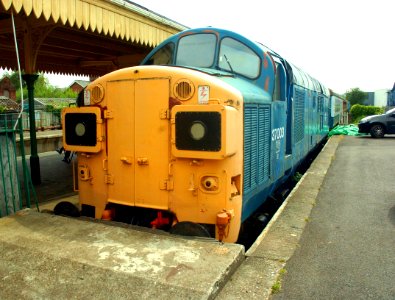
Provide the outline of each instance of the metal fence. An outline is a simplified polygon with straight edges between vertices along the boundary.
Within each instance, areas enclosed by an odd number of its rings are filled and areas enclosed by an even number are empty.
[[[41,130],[52,129],[56,129],[61,128],[61,114],[62,113],[58,112],[57,112],[35,111],[35,125],[36,129]],[[29,114],[27,113],[23,113],[22,116],[22,121],[23,127],[26,131],[30,129],[30,125]]]
[[[37,205],[37,199],[26,162],[23,143],[20,143],[20,150],[22,155],[18,158],[17,156],[16,135],[19,134],[20,140],[23,141],[23,130],[21,122],[18,122],[18,114],[14,113],[5,113],[0,115],[0,198],[0,217],[1,217],[13,214],[24,207],[30,207],[31,201],[31,195],[33,196]]]

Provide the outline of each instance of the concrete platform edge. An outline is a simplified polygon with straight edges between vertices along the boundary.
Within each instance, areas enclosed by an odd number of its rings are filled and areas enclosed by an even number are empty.
[[[234,259],[228,267],[227,269],[223,270],[218,278],[217,282],[215,282],[207,292],[208,299],[214,299],[229,280],[244,261],[246,257],[245,254],[244,247],[240,252],[238,252]],[[39,208],[40,212],[49,212],[49,213],[53,212],[54,208],[59,202],[63,201],[67,201],[72,203],[77,206],[79,206],[78,194],[68,197],[50,201],[45,203],[40,204]]]

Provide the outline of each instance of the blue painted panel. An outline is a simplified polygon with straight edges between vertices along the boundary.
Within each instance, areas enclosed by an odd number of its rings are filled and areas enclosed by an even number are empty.
[[[258,145],[259,143],[258,150],[258,179],[257,177],[258,184],[262,184],[269,179],[269,160],[270,146],[269,142],[270,134],[269,136],[270,128],[270,106],[259,106],[258,109],[258,119],[259,123],[258,130]]]
[[[261,194],[266,190],[270,183],[269,179],[270,169],[270,156],[271,120],[270,105],[256,104],[245,104],[244,111],[244,166],[243,189],[243,204],[242,219],[244,220],[262,204],[266,200],[267,194]]]
[[[305,111],[305,91],[299,87],[295,87],[294,96],[294,134],[293,132],[295,144],[296,143],[297,143],[302,140],[303,140],[305,133],[304,134],[305,126],[305,119],[304,115]]]
[[[244,193],[247,193],[252,190],[258,185],[268,180],[269,175],[270,133],[270,106],[268,105],[246,104],[244,110],[244,179],[243,183],[244,189]]]
[[[285,164],[285,138],[286,116],[286,103],[283,101],[274,101],[272,107],[272,118],[271,143],[271,167],[271,180],[274,181],[278,179],[283,176],[285,167],[284,162]]]

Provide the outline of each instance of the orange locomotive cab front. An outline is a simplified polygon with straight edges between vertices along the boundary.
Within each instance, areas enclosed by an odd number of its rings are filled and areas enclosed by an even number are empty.
[[[78,163],[75,181],[78,183],[79,197],[82,208],[96,218],[102,218],[105,210],[110,208],[115,217],[128,207],[140,208],[159,212],[149,220],[149,225],[158,228],[165,225],[181,228],[180,224],[200,224],[214,228],[216,238],[228,242],[236,242],[240,228],[242,196],[242,124],[243,108],[241,94],[235,89],[223,82],[203,73],[181,68],[154,66],[141,66],[116,71],[98,79],[85,89],[84,106],[76,108],[67,108],[63,110],[64,145],[66,150],[78,151]],[[109,218],[106,210],[105,218]]]

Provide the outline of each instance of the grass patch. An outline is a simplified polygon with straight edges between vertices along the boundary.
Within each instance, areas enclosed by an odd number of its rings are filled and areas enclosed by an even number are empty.
[[[281,288],[281,283],[278,279],[273,285],[271,289],[272,294],[275,294],[280,292]]]
[[[279,274],[277,278],[275,283],[273,285],[271,289],[272,294],[280,293],[282,285],[282,280],[283,276],[287,273],[286,269],[282,268],[281,270],[280,268]]]
[[[299,182],[303,176],[304,175],[298,172],[296,172],[293,177],[294,182]]]
[[[285,274],[287,273],[286,269],[282,268],[282,270],[281,268],[279,272],[280,276],[286,275]]]

